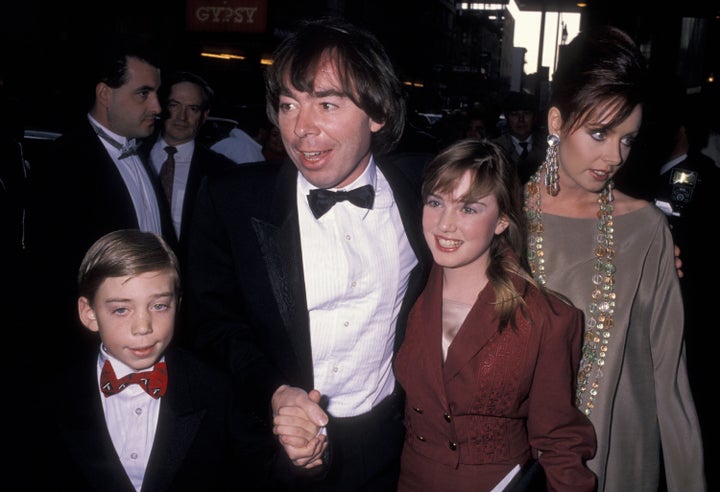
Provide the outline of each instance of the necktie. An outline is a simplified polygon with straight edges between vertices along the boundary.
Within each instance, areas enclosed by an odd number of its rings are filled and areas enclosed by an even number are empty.
[[[101,128],[97,126],[93,125],[95,131],[98,136],[110,144],[115,148],[121,151],[119,159],[123,159],[132,155],[136,155],[138,146],[137,142],[128,140],[125,145],[121,144],[109,135]]]
[[[167,370],[165,362],[160,362],[155,365],[152,370],[143,372],[131,373],[119,379],[116,376],[109,360],[106,360],[101,371],[101,376],[100,383],[103,394],[107,397],[118,393],[126,388],[129,384],[138,384],[152,397],[156,399],[164,395],[167,387]]]
[[[174,155],[178,150],[172,146],[168,146],[164,149],[167,154],[167,158],[161,167],[159,176],[161,183],[169,204],[172,204],[172,197],[175,163]]]
[[[311,210],[316,218],[319,218],[332,208],[337,202],[347,200],[358,207],[372,209],[375,194],[372,185],[367,185],[348,191],[333,191],[325,189],[314,189],[309,191],[308,200]]]
[[[520,159],[526,159],[528,155],[528,142],[526,141],[522,141],[518,144],[522,147],[522,151],[520,154]]]

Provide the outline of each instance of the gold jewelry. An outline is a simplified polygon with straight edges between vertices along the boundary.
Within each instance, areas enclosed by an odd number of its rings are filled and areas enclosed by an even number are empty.
[[[557,153],[560,140],[558,135],[554,134],[550,134],[547,139],[547,145],[546,155],[544,163],[545,173],[545,178],[544,183],[548,194],[552,196],[557,196],[559,189],[558,160]]]
[[[611,334],[614,324],[613,318],[616,302],[614,275],[616,270],[613,260],[615,256],[614,239],[613,196],[612,191],[614,184],[610,179],[598,197],[599,206],[597,228],[597,245],[594,250],[595,260],[592,281],[591,299],[587,307],[585,329],[581,360],[579,366],[576,391],[576,404],[586,415],[590,415],[594,408],[601,380],[604,375],[603,369],[605,362]],[[543,245],[543,228],[540,187],[541,177],[539,171],[531,177],[525,188],[524,197],[524,209],[528,222],[528,258],[532,273],[540,284],[545,285],[547,281]]]

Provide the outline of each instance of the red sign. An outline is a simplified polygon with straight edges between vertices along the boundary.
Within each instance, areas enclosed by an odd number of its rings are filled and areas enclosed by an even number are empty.
[[[186,0],[186,28],[190,31],[235,32],[262,32],[266,31],[267,9],[267,0]]]

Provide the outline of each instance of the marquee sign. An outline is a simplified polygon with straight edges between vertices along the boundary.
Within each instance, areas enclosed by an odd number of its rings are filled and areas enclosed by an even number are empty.
[[[186,28],[190,31],[221,32],[262,32],[266,31],[267,11],[267,0],[186,0]]]

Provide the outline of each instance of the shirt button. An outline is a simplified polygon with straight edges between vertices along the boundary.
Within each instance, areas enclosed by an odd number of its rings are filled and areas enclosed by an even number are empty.
[[[135,414],[139,416],[140,415],[142,414],[142,408],[136,408],[134,412],[135,412]]]
[[[356,287],[357,286],[357,282],[355,281],[354,280],[351,284],[352,287]]]
[[[333,366],[332,370],[335,374],[336,373],[339,371],[339,368],[336,366]]]
[[[417,439],[423,442],[426,440],[423,436],[419,435],[417,435]]]
[[[134,452],[130,454],[130,458],[134,460],[138,458],[138,454]]]
[[[453,451],[455,451],[457,448],[457,444],[454,442],[450,441],[449,444],[449,449]]]
[[[352,235],[348,234],[346,236],[345,234],[345,239],[349,241],[351,240],[351,236]]]
[[[444,413],[444,418],[448,423],[451,422],[452,418],[451,417],[448,413]]]
[[[417,413],[422,414],[423,412],[423,410],[421,408],[417,407],[413,407],[413,410]]]
[[[343,324],[344,327],[348,327],[350,325],[349,321],[345,321]]]

